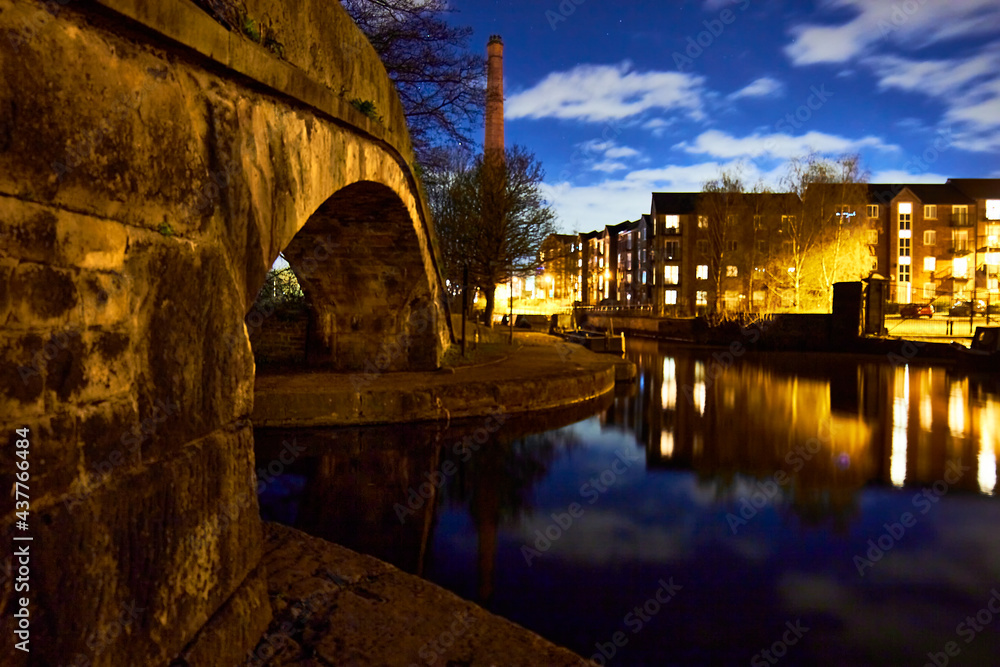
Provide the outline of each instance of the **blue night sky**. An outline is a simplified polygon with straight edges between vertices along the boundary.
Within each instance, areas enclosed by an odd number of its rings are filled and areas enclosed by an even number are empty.
[[[721,169],[741,164],[745,180],[778,186],[788,158],[814,151],[831,156],[859,152],[872,182],[942,182],[949,177],[1000,177],[1000,3],[995,0],[822,0],[815,1],[745,0],[630,1],[582,0],[453,0],[455,24],[474,27],[473,44],[485,48],[490,34],[501,34],[505,44],[506,141],[532,149],[546,169],[546,191],[558,214],[562,232],[588,231],[648,213],[651,191],[698,190]]]

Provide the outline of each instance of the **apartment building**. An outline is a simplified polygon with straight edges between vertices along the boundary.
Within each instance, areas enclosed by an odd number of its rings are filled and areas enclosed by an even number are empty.
[[[795,225],[806,214],[850,227],[853,239],[863,238],[868,260],[852,263],[852,272],[879,274],[889,280],[889,300],[896,303],[933,302],[939,307],[974,297],[1000,303],[1000,179],[950,179],[944,184],[870,184],[846,187],[842,184],[821,184],[808,188],[803,201],[793,193],[744,193],[652,192],[649,215],[579,235],[554,235],[543,247],[543,275],[552,275],[553,294],[570,294],[584,305],[652,306],[656,312],[677,316],[692,316],[715,310],[775,310],[792,306],[775,285],[797,266],[784,266],[796,245]],[[823,248],[817,248],[803,259],[815,263]]]

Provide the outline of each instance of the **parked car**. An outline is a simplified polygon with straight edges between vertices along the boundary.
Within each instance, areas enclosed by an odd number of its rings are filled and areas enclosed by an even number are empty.
[[[970,317],[971,301],[966,300],[964,301],[956,301],[949,310],[949,316],[956,317]],[[975,315],[981,315],[986,313],[987,307],[984,300],[978,299],[975,303]]]
[[[922,316],[925,316],[929,318],[933,317],[934,309],[932,305],[926,304],[911,303],[900,305],[899,311],[901,318],[918,318]]]

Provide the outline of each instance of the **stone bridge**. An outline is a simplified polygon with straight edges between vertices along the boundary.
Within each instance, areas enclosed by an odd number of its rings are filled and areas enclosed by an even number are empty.
[[[380,358],[383,370],[434,369],[451,338],[430,219],[414,173],[414,161],[400,102],[376,54],[336,1],[243,0],[251,29],[230,31],[189,0],[0,0],[0,415],[3,548],[0,552],[0,664],[89,665],[236,664],[263,633],[270,616],[260,559],[261,525],[257,504],[254,452],[250,422],[255,374],[247,327],[260,326],[267,313],[246,318],[269,267],[284,250],[313,306],[310,351],[324,365],[349,372]],[[15,429],[28,428],[30,514],[27,531],[15,528]],[[30,654],[14,649],[15,613],[23,596],[30,599]],[[19,591],[12,545],[30,544],[30,589]]]

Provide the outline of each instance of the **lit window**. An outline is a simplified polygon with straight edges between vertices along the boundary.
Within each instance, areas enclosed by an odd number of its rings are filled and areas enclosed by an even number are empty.
[[[646,275],[646,271],[643,271],[642,274],[642,284],[645,285],[647,280]]]
[[[879,215],[879,209],[878,205],[867,205],[867,214],[869,218],[877,218]]]
[[[679,215],[667,215],[665,225],[667,233],[677,233],[679,229]]]
[[[994,268],[1000,265],[1000,252],[989,252],[985,254],[984,263],[989,266]]]
[[[726,277],[738,277],[738,268],[733,265],[728,265],[726,268]]]
[[[936,287],[933,282],[929,282],[924,284],[923,291],[923,300],[933,300],[936,296]]]
[[[879,233],[877,229],[867,230],[867,243],[870,245],[878,245]]]
[[[672,266],[665,266],[665,284],[671,285],[675,285],[679,283],[679,266],[674,265]]]
[[[924,219],[937,219],[937,205],[924,205]]]
[[[702,280],[708,280],[708,265],[698,265],[696,269],[696,278]]]
[[[708,229],[708,220],[706,216],[698,216],[698,229]]]
[[[665,290],[665,305],[675,305],[677,302],[677,290]]]
[[[1000,220],[1000,200],[993,199],[986,201],[986,220]]]
[[[953,278],[968,278],[968,257],[962,257],[960,258],[955,258],[953,262]]]
[[[925,230],[923,236],[923,244],[926,246],[931,246],[935,245],[936,241],[936,230]]]
[[[900,231],[911,229],[912,207],[912,203],[901,203],[898,205],[899,227]]]
[[[936,269],[936,258],[932,256],[930,257],[924,257],[924,271],[934,272]]]
[[[696,305],[704,306],[708,304],[707,297],[707,291],[696,291]]]

